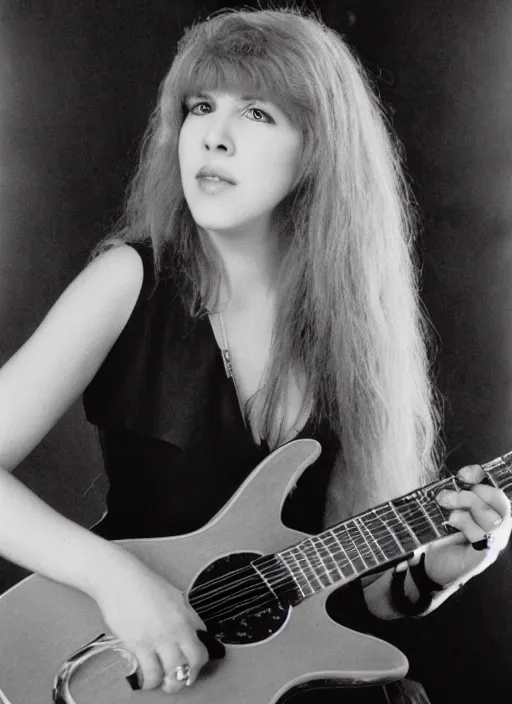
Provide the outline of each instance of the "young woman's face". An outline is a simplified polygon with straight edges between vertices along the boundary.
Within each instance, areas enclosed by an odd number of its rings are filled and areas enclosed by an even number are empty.
[[[207,230],[240,233],[268,228],[272,211],[293,188],[297,174],[302,144],[301,133],[275,104],[256,99],[246,99],[228,92],[213,92],[199,96],[191,95],[186,102],[188,111],[180,132],[178,148],[179,162],[184,195],[196,224]],[[196,176],[202,167],[221,171],[236,184],[217,183]]]

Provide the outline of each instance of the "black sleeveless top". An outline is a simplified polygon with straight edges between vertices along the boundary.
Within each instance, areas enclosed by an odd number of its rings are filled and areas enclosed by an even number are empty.
[[[258,445],[243,420],[233,381],[226,376],[223,361],[208,318],[192,318],[182,304],[171,277],[163,276],[155,284],[151,248],[145,244],[132,244],[143,260],[144,280],[140,295],[127,324],[84,394],[83,403],[87,419],[97,427],[109,484],[106,516],[91,530],[107,539],[157,537],[183,534],[200,528],[221,509],[254,468],[270,453],[266,443]],[[296,438],[315,438],[322,446],[322,454],[304,473],[283,506],[282,519],[289,527],[315,534],[321,532],[327,484],[340,444],[326,423],[316,424],[311,417]],[[350,627],[379,634],[385,623],[368,613],[360,582],[356,581],[330,595],[327,609],[333,618]],[[339,694],[336,690],[336,699],[314,692],[309,702],[338,701]]]
[[[243,419],[233,381],[226,376],[222,356],[207,317],[192,317],[185,308],[170,275],[164,275],[155,282],[151,248],[144,244],[132,244],[143,260],[144,276],[142,289],[130,319],[84,394],[83,401],[87,419],[97,427],[109,483],[107,514],[95,530],[108,539],[168,536],[189,532],[202,526],[221,509],[250,473],[270,452],[265,442],[258,446]],[[317,426],[311,417],[296,438],[312,437],[322,444],[322,455],[305,472],[283,507],[283,521],[291,527],[313,533],[321,532],[327,482],[339,444],[326,423]]]

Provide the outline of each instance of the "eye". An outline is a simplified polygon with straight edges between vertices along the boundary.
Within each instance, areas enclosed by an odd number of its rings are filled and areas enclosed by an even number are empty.
[[[261,115],[265,116],[266,120],[271,123],[274,122],[272,118],[267,113],[260,109],[255,107],[249,108],[249,110],[251,110],[261,114]],[[260,122],[263,120],[257,119],[256,122]]]
[[[209,104],[205,102],[200,102],[190,105],[186,105],[187,111],[194,114],[193,111],[200,106],[207,105]],[[200,113],[198,114],[202,114],[204,113]]]
[[[196,113],[196,109],[206,105],[206,106],[211,107],[209,103],[204,101],[200,101],[191,105],[185,104],[185,106],[188,112],[195,115],[209,114],[202,111]],[[250,107],[247,111],[252,111],[261,115],[266,119],[257,118],[253,121],[260,122],[264,122],[273,123],[274,121],[270,115],[264,111],[259,108],[255,107]]]

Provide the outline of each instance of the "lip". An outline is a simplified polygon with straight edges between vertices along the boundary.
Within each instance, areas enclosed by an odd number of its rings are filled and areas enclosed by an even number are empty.
[[[204,193],[211,196],[224,193],[230,188],[234,186],[234,185],[222,179],[218,181],[213,180],[203,177],[198,177],[197,182],[198,188]]]
[[[198,171],[196,175],[196,180],[208,176],[215,176],[219,178],[223,181],[235,186],[237,182],[234,179],[228,172],[221,168],[217,167],[213,167],[204,166]]]

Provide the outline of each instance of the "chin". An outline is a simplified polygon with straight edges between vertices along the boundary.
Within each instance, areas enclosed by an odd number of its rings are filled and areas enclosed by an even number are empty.
[[[207,232],[211,232],[224,235],[228,235],[236,233],[240,228],[242,226],[235,224],[231,223],[204,221],[200,222],[196,220],[196,224],[203,230]]]
[[[212,212],[212,208],[208,208],[208,212],[203,208],[190,209],[193,219],[197,226],[206,230],[221,231],[235,231],[244,226],[245,220],[231,216],[227,217],[225,205],[217,212]]]

